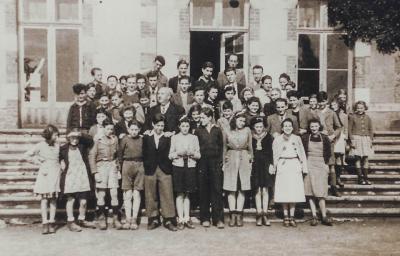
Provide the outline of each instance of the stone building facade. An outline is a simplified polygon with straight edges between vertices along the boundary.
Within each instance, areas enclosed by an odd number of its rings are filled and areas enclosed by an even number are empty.
[[[105,76],[112,74],[120,75],[145,71],[151,69],[154,56],[163,55],[167,61],[163,71],[168,77],[176,76],[176,62],[183,58],[190,62],[192,76],[198,75],[200,64],[207,59],[213,61],[219,71],[224,69],[226,55],[233,52],[239,55],[240,64],[251,82],[252,66],[258,64],[264,66],[264,74],[272,75],[274,86],[278,86],[279,73],[287,72],[304,95],[326,89],[331,96],[341,87],[347,90],[351,101],[362,99],[369,103],[370,111],[379,130],[399,129],[400,122],[400,54],[384,55],[377,52],[374,45],[357,44],[353,50],[347,49],[339,38],[341,34],[327,25],[327,3],[323,0],[241,0],[238,8],[231,8],[227,0],[1,0],[0,8],[0,128],[32,128],[41,127],[48,123],[65,126],[67,110],[73,99],[71,87],[75,81],[87,82],[91,81],[90,70],[94,66],[103,68]],[[25,98],[27,83],[32,87],[29,100]]]

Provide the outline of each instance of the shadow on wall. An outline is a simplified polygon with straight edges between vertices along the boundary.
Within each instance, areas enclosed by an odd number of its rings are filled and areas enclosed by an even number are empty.
[[[392,131],[400,131],[400,120],[394,120],[390,122],[390,127],[388,128]]]

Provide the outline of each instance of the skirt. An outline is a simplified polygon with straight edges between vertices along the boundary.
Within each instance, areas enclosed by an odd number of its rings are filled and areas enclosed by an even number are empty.
[[[304,202],[306,201],[305,196],[303,178],[301,168],[302,168],[299,159],[295,158],[291,159],[281,159],[278,161],[276,174],[275,185],[275,192],[274,199],[276,203],[291,203]]]
[[[265,187],[265,188],[272,187],[274,183],[273,181],[273,177],[269,172],[269,162],[265,160],[267,158],[261,153],[264,153],[260,151],[260,152],[255,151],[254,154],[254,161],[252,164],[251,185],[252,189],[255,190]]]
[[[61,171],[60,173],[61,168],[59,162],[48,161],[44,161],[41,165],[39,169],[35,184],[33,190],[34,194],[43,195],[47,198],[51,198],[59,192],[60,192],[60,177]]]
[[[97,162],[97,166],[98,174],[99,172],[101,178],[101,182],[100,183],[96,183],[96,188],[103,189],[112,188],[116,188],[120,187],[118,182],[119,176],[117,168],[116,163],[115,161],[99,161],[101,162]]]
[[[328,185],[329,167],[325,163],[323,157],[319,157],[309,156],[307,161],[308,167],[308,174],[305,176],[304,181],[305,195],[320,198],[326,198],[328,195]]]
[[[246,150],[228,150],[226,154],[227,161],[224,163],[223,168],[224,179],[223,180],[223,190],[230,191],[234,192],[239,190],[238,183],[240,180],[240,190],[246,191],[251,189],[251,175],[252,165],[250,161],[250,153]]]
[[[342,131],[338,139],[335,141],[334,146],[334,153],[345,154],[346,141],[345,140],[346,137]]]
[[[369,136],[365,136],[355,135],[353,137],[352,143],[354,147],[354,155],[357,156],[364,157],[368,157],[374,154],[372,147],[372,142],[370,137]]]
[[[192,167],[191,168],[187,167],[183,167],[173,166],[172,170],[173,170],[172,174],[173,188],[174,192],[177,193],[192,193],[196,191],[197,189],[197,175],[196,168]]]

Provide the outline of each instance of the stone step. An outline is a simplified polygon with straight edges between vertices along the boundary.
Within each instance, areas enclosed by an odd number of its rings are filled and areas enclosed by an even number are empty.
[[[379,154],[389,154],[387,153],[394,154],[399,154],[400,152],[400,146],[396,145],[385,145],[381,146],[374,146],[374,153],[378,155]]]
[[[400,145],[400,139],[398,138],[387,138],[383,139],[379,138],[375,138],[372,143],[374,145]]]
[[[372,174],[368,175],[369,180],[375,184],[400,184],[400,174]],[[341,177],[342,181],[346,184],[356,184],[358,180],[358,176],[353,174],[343,174],[345,175],[341,175]]]
[[[40,209],[40,197],[32,196],[0,196],[0,209]]]
[[[400,184],[375,184],[369,185],[349,184],[345,184],[344,188],[340,188],[340,190],[343,194],[344,195],[379,195],[396,196],[400,195]]]
[[[400,208],[400,196],[382,196],[376,195],[372,196],[364,195],[343,195],[340,197],[336,197],[330,196],[326,199],[328,208]]]
[[[27,163],[26,163],[22,165],[0,165],[0,173],[16,172],[23,173],[28,173],[37,172],[39,167],[39,166]]]
[[[394,136],[400,136],[400,131],[375,131],[374,134],[375,137],[379,137]]]
[[[378,162],[387,164],[390,162],[399,162],[400,164],[400,154],[375,154],[370,157],[369,156],[369,161],[373,163],[378,163]]]

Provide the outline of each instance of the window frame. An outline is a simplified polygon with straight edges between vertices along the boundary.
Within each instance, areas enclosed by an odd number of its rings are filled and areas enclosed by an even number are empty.
[[[334,27],[328,27],[328,0],[314,0],[320,3],[320,19],[319,24],[323,24],[327,26],[321,26],[317,28],[309,27],[300,27],[300,3],[297,4],[297,39],[297,47],[299,47],[299,36],[303,34],[308,35],[310,34],[315,35],[319,35],[320,39],[319,52],[319,68],[309,68],[299,68],[298,63],[298,50],[297,53],[297,69],[296,84],[298,84],[298,70],[319,70],[319,91],[328,91],[327,77],[328,71],[347,71],[347,89],[348,99],[351,100],[353,95],[353,65],[354,51],[348,47],[347,53],[348,51],[347,69],[336,69],[328,68],[328,35],[341,35],[346,34],[345,32],[336,30]]]
[[[249,28],[250,6],[249,0],[244,0],[244,17],[243,26],[223,26],[223,1],[227,0],[215,0],[214,5],[214,12],[215,24],[209,25],[193,25],[193,16],[194,12],[193,1],[197,0],[190,0],[189,8],[190,10],[190,19],[189,17],[190,23],[190,31],[202,31],[219,32],[217,31],[224,32],[247,32]]]

